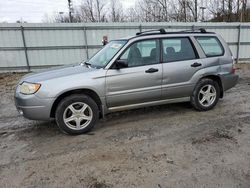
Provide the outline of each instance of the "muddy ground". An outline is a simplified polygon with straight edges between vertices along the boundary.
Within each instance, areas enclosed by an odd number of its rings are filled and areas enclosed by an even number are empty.
[[[238,71],[241,77],[238,85],[227,92],[225,96],[212,111],[204,112],[197,112],[187,103],[158,106],[110,114],[105,120],[101,120],[94,130],[87,135],[69,136],[62,134],[54,123],[46,122],[39,122],[27,120],[20,116],[15,109],[13,99],[13,92],[17,81],[22,74],[0,74],[0,187],[89,187],[94,188],[119,187],[136,187],[147,188],[156,187],[160,188],[171,187],[207,187],[211,188],[218,187],[232,188],[239,187],[250,188],[250,65],[241,65]]]

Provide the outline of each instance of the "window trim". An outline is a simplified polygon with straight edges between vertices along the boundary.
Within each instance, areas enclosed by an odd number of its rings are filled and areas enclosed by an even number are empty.
[[[112,64],[109,69],[114,69],[114,67],[115,61],[120,59],[120,58],[127,50],[128,49],[134,44],[138,42],[146,41],[151,40],[159,41],[159,48],[161,48],[161,43],[160,38],[149,38],[145,39],[141,39],[131,42],[115,60]],[[121,69],[123,69],[132,68],[145,66],[152,65],[156,65],[161,64],[161,52],[160,50],[159,59],[158,57],[158,62],[156,63],[141,65],[130,67],[125,67]]]
[[[225,51],[224,47],[221,42],[218,38],[217,36],[194,36],[194,37],[198,44],[201,48],[203,52],[206,57],[207,58],[218,57],[223,56],[225,55]],[[222,51],[222,54],[214,55],[207,55],[204,50],[197,38],[201,37],[200,38],[204,37],[203,38],[205,37],[210,38],[214,38],[218,43]]]
[[[199,53],[198,52],[193,42],[189,36],[179,36],[175,37],[169,37],[161,38],[161,62],[164,63],[168,63],[179,62],[184,61],[195,60],[200,59]],[[193,59],[184,59],[180,60],[168,61],[164,61],[163,58],[164,51],[163,46],[163,40],[170,39],[181,39],[179,38],[184,38],[188,39],[192,47],[195,54],[195,58]]]

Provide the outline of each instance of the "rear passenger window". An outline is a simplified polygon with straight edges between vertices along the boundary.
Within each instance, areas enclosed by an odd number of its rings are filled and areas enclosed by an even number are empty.
[[[190,41],[188,38],[180,37],[182,38],[172,38],[164,39],[162,40],[163,46],[163,58],[164,62],[168,62],[179,61],[195,59],[197,58],[196,54]]]
[[[195,37],[198,42],[203,50],[206,56],[209,57],[219,56],[223,55],[224,51],[221,44],[217,38],[212,36],[197,36],[199,37]]]

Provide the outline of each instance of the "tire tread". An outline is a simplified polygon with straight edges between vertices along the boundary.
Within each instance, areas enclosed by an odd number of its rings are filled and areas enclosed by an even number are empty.
[[[197,84],[193,92],[191,97],[190,98],[191,105],[197,110],[200,111],[206,111],[212,109],[217,103],[219,99],[220,94],[220,90],[218,82],[209,78],[202,78]],[[216,99],[213,105],[209,107],[205,107],[201,106],[197,100],[198,100],[198,95],[197,97],[199,90],[203,85],[207,84],[209,83],[215,86],[216,92]]]
[[[91,130],[99,119],[99,111],[98,107],[96,103],[92,98],[87,95],[83,94],[73,94],[64,98],[57,106],[55,116],[56,122],[60,130],[64,133],[72,135],[76,135],[85,133]],[[88,103],[88,104],[91,108],[93,112],[93,119],[91,123],[88,126],[81,130],[74,130],[67,127],[63,121],[62,116],[63,113],[65,109],[68,105],[66,105],[75,102],[76,102],[76,100],[80,100],[80,101]]]

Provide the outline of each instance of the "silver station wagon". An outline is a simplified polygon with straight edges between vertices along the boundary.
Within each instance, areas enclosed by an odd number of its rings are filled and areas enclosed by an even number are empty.
[[[124,38],[111,41],[92,57],[88,61],[75,65],[67,66],[54,69],[39,73],[26,75],[19,82],[15,94],[15,101],[17,109],[25,118],[36,120],[48,120],[55,118],[57,124],[62,131],[69,134],[80,134],[91,130],[98,120],[111,112],[162,104],[190,101],[193,107],[199,111],[204,111],[212,109],[223,96],[225,91],[236,85],[239,76],[235,75],[234,63],[234,59],[228,46],[220,35],[201,29],[193,31],[167,32],[164,29],[141,32],[132,37]]]

